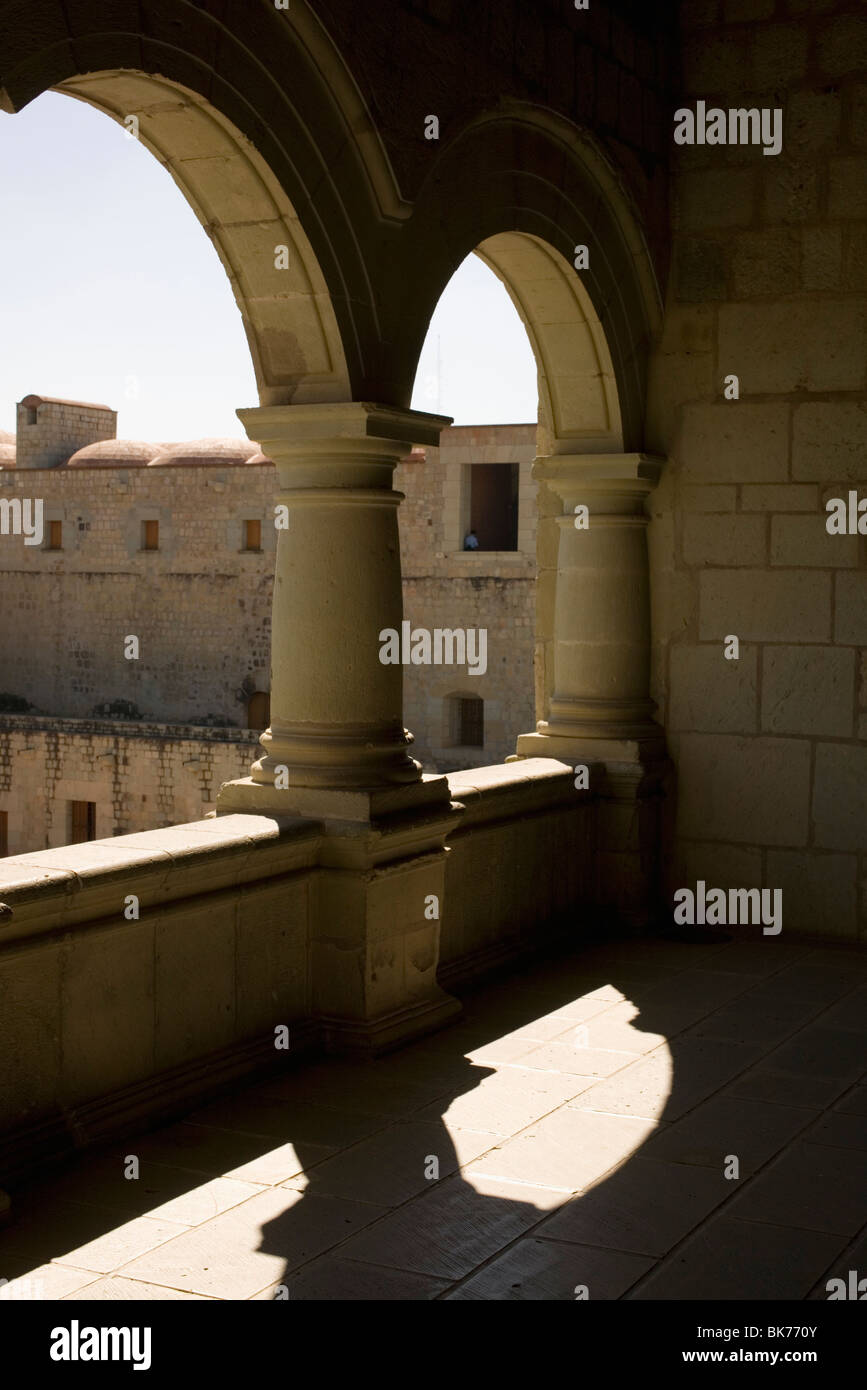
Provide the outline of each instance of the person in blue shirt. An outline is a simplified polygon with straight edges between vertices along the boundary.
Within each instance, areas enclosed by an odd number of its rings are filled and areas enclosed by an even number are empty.
[[[471,527],[464,539],[463,545],[464,551],[475,550],[479,548],[479,542],[475,532]]]

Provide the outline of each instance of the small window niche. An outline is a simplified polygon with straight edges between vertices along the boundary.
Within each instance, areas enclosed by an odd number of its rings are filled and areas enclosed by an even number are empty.
[[[270,694],[266,692],[255,692],[249,699],[247,707],[247,727],[251,730],[259,733],[263,732],[270,726]]]
[[[453,696],[449,698],[449,740],[452,747],[484,748],[484,702],[481,697]]]
[[[144,551],[159,551],[159,520],[143,520],[141,524],[141,549]]]
[[[45,548],[50,551],[59,551],[63,549],[63,524],[61,520],[49,520],[47,527]]]
[[[248,519],[243,522],[244,534],[244,541],[243,550],[250,552],[261,552],[262,548],[262,522],[258,519]]]

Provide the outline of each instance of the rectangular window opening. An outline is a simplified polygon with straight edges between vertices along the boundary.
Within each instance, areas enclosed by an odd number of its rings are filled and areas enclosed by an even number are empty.
[[[71,801],[70,806],[70,843],[75,844],[90,841],[96,839],[96,804],[88,801]]]
[[[159,524],[158,520],[146,520],[142,522],[142,529],[141,550],[154,551],[159,550]]]
[[[62,550],[63,546],[63,538],[62,534],[63,524],[61,520],[51,520],[48,522],[47,543],[46,548],[49,550]]]
[[[262,525],[261,520],[254,520],[250,519],[244,521],[244,549],[248,551],[261,551],[262,533]]]
[[[480,748],[484,746],[484,702],[481,698],[467,697],[455,697],[451,700],[450,739],[452,746]]]
[[[469,467],[470,514],[468,535],[474,533],[478,543],[477,547],[464,541],[464,548],[491,551],[513,551],[518,549],[518,523],[519,465],[515,463],[503,464],[474,464]]]

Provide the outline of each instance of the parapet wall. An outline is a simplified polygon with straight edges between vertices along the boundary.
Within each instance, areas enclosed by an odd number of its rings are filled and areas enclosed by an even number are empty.
[[[164,829],[0,860],[0,1050],[0,1179],[9,1182],[65,1151],[188,1109],[241,1075],[273,1066],[324,1044],[342,977],[354,998],[360,971],[394,1023],[389,1046],[398,1041],[405,1014],[411,1022],[415,969],[429,974],[438,962],[419,955],[424,899],[412,868],[433,862],[436,856],[400,853],[370,876],[334,866],[325,823],[294,818],[229,815]],[[454,776],[451,793],[464,822],[446,856],[445,895],[439,906],[439,968],[447,983],[471,977],[545,941],[552,928],[591,920],[586,891],[591,875],[592,794],[575,791],[567,767],[541,758]],[[359,918],[336,919],[328,906],[368,893]],[[276,1052],[275,1028],[289,1028],[289,1050]],[[382,989],[389,961],[402,960],[407,962]],[[329,1018],[316,1015],[323,994],[331,1003]],[[333,889],[341,876],[349,885],[350,898]]]
[[[0,810],[6,813],[7,853],[17,855],[70,843],[71,802],[93,803],[96,838],[101,839],[175,825],[207,816],[215,810],[217,794],[222,783],[246,775],[259,750],[256,732],[106,720],[58,720],[0,714]]]

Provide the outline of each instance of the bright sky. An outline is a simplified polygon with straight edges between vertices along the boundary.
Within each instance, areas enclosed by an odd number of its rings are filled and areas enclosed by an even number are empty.
[[[119,437],[167,441],[243,433],[233,409],[257,404],[253,372],[241,321],[224,270],[188,203],[159,163],[115,122],[80,101],[48,92],[16,115],[0,114],[0,428],[15,430],[15,402],[30,393],[96,402],[117,408]],[[477,257],[470,256],[453,276],[435,312],[420,363],[412,405],[419,409],[453,415],[457,424],[526,422],[536,419],[536,373],[529,342],[503,287]]]

